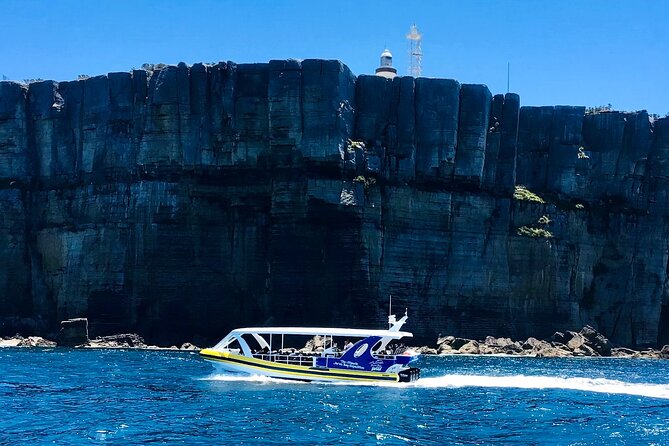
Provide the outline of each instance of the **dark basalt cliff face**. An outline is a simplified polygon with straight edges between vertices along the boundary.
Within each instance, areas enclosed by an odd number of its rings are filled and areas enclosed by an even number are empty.
[[[134,330],[153,342],[169,343],[197,338],[219,338],[231,327],[264,324],[291,325],[384,326],[389,294],[396,308],[409,308],[410,328],[421,342],[434,341],[440,332],[467,337],[537,337],[590,324],[617,343],[633,346],[669,344],[668,248],[669,216],[669,118],[650,123],[646,112],[585,114],[584,107],[521,107],[517,94],[491,96],[487,87],[443,79],[356,77],[338,61],[307,60],[250,64],[174,65],[151,72],[116,73],[72,82],[0,83],[0,334],[49,332],[63,318],[87,316],[94,336]],[[543,198],[544,204],[523,191],[514,198],[515,185],[522,185]]]

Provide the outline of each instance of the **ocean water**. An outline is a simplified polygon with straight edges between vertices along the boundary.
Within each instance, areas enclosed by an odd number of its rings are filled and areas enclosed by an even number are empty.
[[[669,444],[669,361],[656,360],[555,358],[551,359],[501,357],[423,357],[419,363],[424,378],[413,384],[320,384],[284,382],[264,378],[214,374],[212,366],[189,352],[112,350],[22,349],[0,349],[0,444],[115,445],[142,444],[361,444],[365,445],[486,444],[553,444],[557,445],[622,444]]]

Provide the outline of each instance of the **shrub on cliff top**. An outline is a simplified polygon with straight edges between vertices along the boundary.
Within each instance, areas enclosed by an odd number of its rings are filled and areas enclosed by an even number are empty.
[[[541,197],[534,193],[530,191],[525,187],[521,185],[517,185],[514,192],[513,197],[514,199],[522,201],[528,201],[537,202],[545,205],[545,201]]]
[[[613,111],[613,109],[612,104],[608,103],[610,104],[596,106],[592,107],[587,107],[585,111],[585,114],[592,114],[604,112],[608,112]]]

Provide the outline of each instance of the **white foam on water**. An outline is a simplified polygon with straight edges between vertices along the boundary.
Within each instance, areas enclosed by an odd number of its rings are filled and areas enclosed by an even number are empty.
[[[394,434],[376,433],[371,432],[367,432],[367,434],[372,435],[374,435],[377,441],[381,441],[385,440],[390,439],[400,440],[406,442],[411,442],[411,439],[398,435]]]
[[[669,399],[669,384],[632,383],[602,378],[570,378],[543,376],[528,376],[524,375],[502,376],[472,375],[442,375],[444,376],[420,378],[416,383],[406,384],[407,387],[428,388],[452,388],[473,387],[496,388],[545,389],[560,389],[613,394],[623,394],[657,398]]]
[[[198,380],[211,381],[236,382],[268,383],[277,383],[281,384],[288,383],[294,383],[299,384],[303,382],[295,381],[285,380],[258,375],[231,374],[219,373],[215,373],[206,377],[198,378]]]
[[[612,394],[622,394],[665,399],[669,399],[669,384],[633,383],[603,378],[569,378],[559,377],[518,375],[502,376],[450,374],[436,377],[424,377],[412,383],[378,382],[322,382],[317,384],[344,386],[372,386],[404,388],[423,388],[427,389],[475,387],[488,388],[545,389],[559,389]],[[291,381],[256,375],[228,374],[215,374],[198,379],[216,381],[291,384],[310,384],[307,382]]]

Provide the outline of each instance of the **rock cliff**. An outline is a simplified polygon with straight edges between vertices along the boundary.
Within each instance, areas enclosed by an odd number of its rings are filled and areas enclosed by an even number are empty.
[[[118,73],[70,82],[0,83],[0,334],[50,332],[63,318],[88,317],[92,336],[137,331],[150,342],[175,343],[196,337],[214,339],[236,326],[267,324],[384,326],[389,294],[397,307],[409,308],[410,328],[419,340],[434,341],[440,332],[478,339],[487,336],[538,337],[591,324],[615,343],[632,346],[669,344],[668,250],[669,214],[669,117],[651,123],[646,112],[585,114],[585,107],[521,107],[518,94],[492,95],[486,86],[462,84],[449,79],[356,77],[340,61],[290,60],[256,64],[185,65]]]

